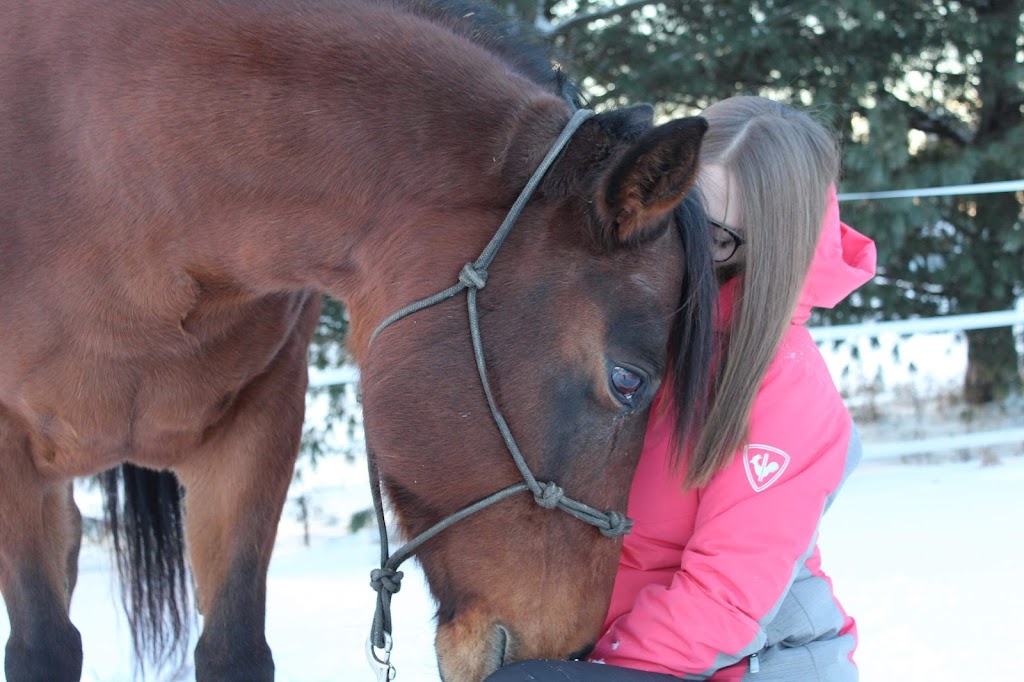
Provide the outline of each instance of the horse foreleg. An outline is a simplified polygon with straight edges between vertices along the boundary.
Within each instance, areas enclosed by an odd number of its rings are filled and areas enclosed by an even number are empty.
[[[185,519],[187,544],[196,582],[196,597],[204,619],[204,627],[195,652],[196,682],[272,681],[275,667],[265,637],[266,576],[278,524],[297,456],[303,419],[306,366],[303,346],[295,361],[264,376],[239,397],[241,408],[212,440],[176,471],[185,489]]]
[[[70,534],[66,555],[66,581],[67,593],[69,603],[77,583],[79,558],[83,534],[83,519],[80,511],[74,500],[73,483],[69,481],[66,486],[66,505]]]
[[[0,411],[0,587],[10,620],[11,629],[5,652],[4,669],[8,682],[78,682],[82,671],[82,638],[69,619],[70,596],[77,574],[77,557],[81,534],[81,518],[70,495],[70,482],[45,480],[34,466],[29,437]]]

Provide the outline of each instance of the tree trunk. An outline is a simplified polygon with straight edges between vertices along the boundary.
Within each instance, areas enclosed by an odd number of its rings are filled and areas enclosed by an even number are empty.
[[[968,351],[968,363],[964,383],[964,399],[971,404],[982,404],[1004,397],[1013,387],[1021,387],[1020,360],[1016,351],[1013,334],[1009,327],[967,331]]]

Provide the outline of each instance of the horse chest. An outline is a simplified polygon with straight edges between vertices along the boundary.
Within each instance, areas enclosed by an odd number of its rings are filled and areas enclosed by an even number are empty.
[[[58,476],[78,476],[91,474],[126,461],[156,468],[171,467],[200,448],[211,428],[228,419],[249,383],[266,370],[291,332],[284,324],[271,334],[256,334],[245,328],[192,348],[159,347],[133,356],[122,348],[108,356],[87,355],[73,345],[48,353],[45,362],[36,362],[14,385],[0,386],[0,403],[10,407],[29,428],[33,457],[40,470]]]
[[[217,377],[179,365],[165,373],[130,378],[109,368],[105,371],[96,367],[64,376],[63,390],[54,390],[51,382],[35,381],[24,386],[16,403],[17,411],[29,427],[32,455],[40,470],[63,476],[87,475],[128,460],[156,467],[171,466],[200,445],[205,431],[228,412],[244,383]]]

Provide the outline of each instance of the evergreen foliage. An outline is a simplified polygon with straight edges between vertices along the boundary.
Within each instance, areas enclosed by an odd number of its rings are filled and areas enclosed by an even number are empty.
[[[686,115],[733,94],[759,94],[806,108],[840,132],[845,156],[841,191],[871,191],[1024,179],[1024,0],[990,0],[972,3],[943,0],[801,0],[617,2],[585,0],[576,2],[518,2],[517,11],[542,29],[565,55],[571,75],[581,76],[592,105],[599,107],[642,101],[657,101],[666,115]],[[1024,192],[923,199],[862,201],[843,204],[843,219],[875,238],[879,248],[879,277],[836,311],[824,313],[823,320],[833,323],[1010,309],[1024,292]],[[1020,386],[1020,362],[1011,330],[1005,328],[968,333],[969,363],[964,396],[971,402],[986,402]]]
[[[845,153],[841,191],[869,191],[1022,179],[1024,168],[1024,0],[850,0],[841,4],[825,0],[664,0],[660,2],[593,0],[512,0],[498,6],[530,22],[560,53],[570,75],[581,82],[590,105],[599,109],[642,101],[656,102],[665,116],[687,115],[731,94],[759,94],[803,107],[839,131]],[[879,277],[837,310],[824,313],[818,321],[840,322],[1010,309],[1024,292],[1024,192],[923,199],[863,201],[844,204],[843,219],[875,239],[879,248]],[[976,403],[995,399],[1020,386],[1020,362],[1011,330],[1005,328],[968,333],[969,361],[964,397]],[[340,305],[328,300],[310,358],[317,367],[336,365],[345,359],[341,344],[347,325]],[[317,451],[317,434],[307,434],[307,450]]]

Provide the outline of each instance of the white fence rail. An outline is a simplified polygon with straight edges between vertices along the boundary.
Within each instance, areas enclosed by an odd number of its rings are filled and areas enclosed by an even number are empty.
[[[947,333],[1024,324],[1024,308],[1015,310],[975,314],[819,327],[811,329],[812,337],[817,341],[837,340],[859,337],[875,337],[881,334]],[[1010,428],[943,436],[934,438],[872,443],[865,443],[865,459],[887,459],[911,455],[1024,443],[1024,428]],[[839,194],[839,202],[847,201],[983,194],[1005,192],[1024,192],[1024,179],[1007,181],[926,188]],[[1024,414],[1020,420],[1024,425]]]
[[[811,336],[816,342],[843,340],[864,337],[876,337],[883,334],[900,334],[945,333],[1020,325],[1024,325],[1024,308],[1006,311],[889,321],[870,322],[848,325],[822,326],[811,328]],[[1024,415],[1021,416],[1022,427],[948,435],[934,438],[870,443],[865,444],[865,459],[886,459],[918,454],[997,446],[1024,442]],[[840,201],[980,194],[1024,191],[1024,179],[1011,181],[889,191],[839,194]],[[352,366],[329,370],[310,370],[310,389],[359,382],[359,371]]]
[[[1020,309],[985,313],[862,323],[858,324],[812,327],[810,331],[813,339],[818,342],[876,337],[886,334],[907,335],[929,333],[945,333],[1020,325],[1024,325],[1024,307]],[[876,442],[866,441],[864,445],[864,459],[889,459],[921,454],[967,450],[1020,443],[1024,445],[1024,415],[1020,415],[1021,427],[954,434],[931,438]]]
[[[1024,427],[996,430],[962,433],[924,439],[917,439],[910,441],[896,441],[864,444],[864,460],[890,459],[927,453],[936,453],[960,450],[970,450],[1019,443],[1024,443]]]
[[[360,382],[360,376],[357,368],[350,366],[322,370],[314,368],[309,368],[309,388],[323,388],[331,386],[355,383]]]
[[[813,327],[810,331],[815,341],[834,341],[879,336],[883,334],[899,334],[944,333],[1019,325],[1024,325],[1024,309],[996,312],[843,325]],[[1021,415],[1021,427],[953,434],[930,438],[876,442],[868,441],[864,447],[864,459],[869,460],[890,459],[927,453],[938,453],[1024,443],[1024,415]],[[359,371],[351,366],[332,370],[310,370],[310,388],[359,382]]]
[[[1009,326],[1024,324],[1024,309],[993,312],[887,321],[874,321],[848,325],[820,326],[810,328],[811,336],[816,342],[863,337],[871,337],[883,334],[907,334],[953,332]]]

